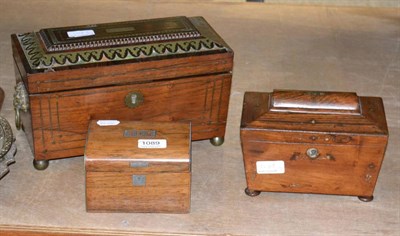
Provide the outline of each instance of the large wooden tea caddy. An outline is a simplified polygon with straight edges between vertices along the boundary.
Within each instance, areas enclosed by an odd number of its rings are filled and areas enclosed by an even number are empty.
[[[90,212],[135,212],[188,213],[190,209],[191,183],[191,147],[190,124],[186,123],[166,122],[118,121],[95,120],[90,123],[85,151],[86,191],[86,209]]]
[[[163,121],[192,121],[192,140],[210,139],[214,145],[221,145],[224,139],[232,75],[233,51],[202,17],[171,17],[167,18],[115,23],[43,29],[38,32],[11,35],[17,83],[14,101],[17,128],[25,131],[34,154],[34,166],[38,169],[45,169],[48,165],[48,160],[83,155],[88,123],[90,119],[109,119]]]
[[[377,97],[358,97],[355,93],[335,92],[292,91],[275,90],[271,93],[253,92],[245,92],[241,125],[241,140],[247,183],[246,193],[250,196],[257,196],[261,191],[332,194],[358,196],[361,201],[371,201],[378,176],[383,160],[388,138],[388,132],[382,99]]]

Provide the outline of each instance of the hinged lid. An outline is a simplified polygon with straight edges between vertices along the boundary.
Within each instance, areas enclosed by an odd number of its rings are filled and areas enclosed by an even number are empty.
[[[232,51],[229,47],[211,28],[202,17],[195,17],[189,18],[181,16],[177,17],[143,20],[113,23],[87,25],[70,27],[42,29],[38,33],[33,32],[22,34],[16,36],[28,63],[30,68],[33,72],[39,70],[57,70],[57,68],[78,66],[103,63],[121,63],[134,60],[140,61],[168,56],[190,55],[194,53],[205,54]]]
[[[278,112],[295,112],[327,114],[331,114],[335,113],[340,114],[355,114],[360,115],[360,106],[358,97],[356,93],[344,92],[329,92],[307,91],[296,91],[274,90],[271,96],[270,110]]]
[[[89,125],[89,129],[85,151],[85,161],[86,171],[120,171],[147,172],[186,172],[190,171],[191,156],[191,131],[190,124],[186,123],[168,122],[119,121],[115,120],[92,120]]]
[[[383,105],[381,98],[371,97],[358,97],[356,93],[344,92],[323,92],[311,91],[275,90],[271,93],[246,92],[244,100],[242,115],[241,128],[248,129],[262,129],[294,131],[333,132],[348,133],[387,134],[387,127]]]

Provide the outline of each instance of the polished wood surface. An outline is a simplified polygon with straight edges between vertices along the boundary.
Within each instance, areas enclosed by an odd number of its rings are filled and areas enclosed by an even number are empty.
[[[241,130],[241,141],[248,189],[252,191],[266,191],[312,193],[333,194],[361,196],[372,196],[382,163],[388,139],[388,134],[382,100],[374,97],[361,97],[355,100],[351,93],[321,93],[313,100],[308,101],[310,105],[302,107],[303,112],[287,112],[272,110],[274,102],[269,99],[276,97],[273,93],[256,93],[250,92],[245,94],[242,117]],[[348,97],[352,101],[360,101],[360,114],[353,114],[333,112],[332,106],[325,102],[330,101],[334,104],[338,101],[345,101]],[[257,172],[257,162],[265,161],[284,161],[284,174],[264,174]],[[301,101],[309,100],[310,92],[294,91],[290,99]],[[321,112],[317,112],[316,107],[320,101],[324,101],[327,109],[319,108]],[[318,150],[316,156],[312,156],[307,152],[312,149]],[[341,106],[352,107],[356,110],[357,106],[351,102],[346,106],[343,102]],[[297,110],[298,106],[288,107]],[[291,104],[297,104],[294,100]],[[311,108],[311,112],[306,111]]]
[[[85,153],[86,187],[86,205],[87,211],[94,212],[153,212],[176,213],[188,213],[190,209],[191,161],[191,154],[190,123],[160,122],[123,121],[119,124],[114,126],[99,126],[96,119],[90,123]],[[140,148],[139,139],[158,140],[165,140],[166,148]],[[139,184],[135,182],[135,175],[146,179]],[[134,132],[135,136],[127,136],[126,131]],[[155,136],[145,136],[152,131]],[[140,135],[140,131],[145,131],[144,135]]]
[[[146,173],[146,186],[132,186],[132,173],[104,172],[88,172],[86,175],[86,209],[90,212],[139,212],[162,213],[189,213],[190,207],[190,185],[191,173],[156,173],[150,174]]]
[[[271,97],[271,106],[270,110],[275,111],[284,110],[294,112],[299,112],[306,111],[309,113],[315,110],[316,113],[326,112],[333,113],[335,112],[340,113],[355,113],[359,114],[360,110],[359,101],[358,96],[354,93],[342,92],[338,92],[302,91],[280,90],[274,90]]]
[[[170,79],[177,79],[191,76],[224,73],[231,71],[233,64],[233,53],[217,54],[192,56],[181,58],[174,58],[161,60],[147,61],[117,65],[108,66],[92,67],[70,70],[55,71],[50,73],[25,74],[25,78],[27,89],[31,94],[51,92],[88,88],[110,85],[133,83],[139,83]]]
[[[173,80],[121,86],[96,88],[35,95],[30,95],[31,113],[22,115],[31,115],[35,152],[35,159],[51,159],[82,155],[86,138],[88,124],[90,119],[146,120],[151,121],[192,121],[192,140],[199,140],[218,136],[224,136],[229,98],[231,79],[231,74],[216,75],[195,77],[188,79]],[[137,92],[143,95],[143,103],[134,108],[127,107],[124,101],[127,95],[132,92]]]
[[[110,119],[133,120],[166,121],[192,121],[192,140],[210,139],[216,137],[224,137],[227,117],[232,77],[233,55],[232,50],[218,51],[209,54],[199,53],[194,53],[182,56],[171,55],[164,58],[155,58],[151,60],[137,60],[131,63],[98,63],[46,71],[34,71],[30,69],[29,64],[15,34],[11,36],[17,84],[22,80],[29,94],[29,112],[20,112],[23,127],[32,149],[36,160],[49,160],[83,155],[84,146],[89,119]],[[127,95],[132,92],[143,94],[143,103],[134,108],[127,107],[124,102]],[[209,31],[214,31],[209,26]],[[208,28],[207,23],[203,27]]]
[[[382,99],[378,97],[359,97],[360,107],[361,113],[351,113],[339,111],[335,111],[331,109],[302,108],[302,111],[297,110],[299,107],[287,108],[291,110],[277,110],[271,104],[271,98],[272,94],[267,93],[247,92],[244,100],[241,124],[242,127],[258,129],[257,128],[280,130],[289,130],[327,132],[353,133],[368,134],[387,134],[388,132],[384,109]]]
[[[88,137],[85,147],[85,163],[86,171],[108,171],[131,172],[135,169],[128,164],[139,159],[143,161],[149,160],[146,167],[137,168],[142,172],[190,172],[190,148],[191,144],[190,133],[190,126],[188,123],[166,122],[162,122],[120,121],[120,124],[113,126],[99,126],[96,120],[92,120],[89,126]],[[139,139],[161,139],[166,141],[167,148],[150,149],[137,147]],[[133,130],[136,132],[147,130],[157,131],[155,137],[138,136],[134,137],[125,137],[124,132]],[[156,159],[161,161],[151,161]]]

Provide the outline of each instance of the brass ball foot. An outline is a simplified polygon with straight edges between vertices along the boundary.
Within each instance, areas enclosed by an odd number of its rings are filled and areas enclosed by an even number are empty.
[[[210,143],[214,146],[221,146],[224,142],[224,137],[214,137],[210,139]]]
[[[33,160],[33,165],[36,170],[45,170],[49,165],[49,161],[47,160]]]
[[[373,200],[375,198],[372,196],[358,196],[358,199],[361,201],[365,202],[369,202]]]
[[[261,193],[260,191],[252,190],[248,189],[250,188],[246,188],[245,191],[246,195],[251,196],[249,197],[254,197],[259,195]]]

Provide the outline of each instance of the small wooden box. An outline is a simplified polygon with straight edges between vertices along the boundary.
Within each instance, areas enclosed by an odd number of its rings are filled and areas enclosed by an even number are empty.
[[[94,120],[90,122],[85,152],[86,186],[86,209],[90,212],[149,212],[172,213],[188,213],[190,209],[191,183],[191,141],[190,124],[185,123],[163,122],[154,123],[137,121],[121,121],[118,125],[116,121],[103,120]]]
[[[34,153],[34,164],[37,169],[46,169],[49,160],[83,155],[88,123],[90,119],[110,119],[160,121],[192,121],[192,140],[210,139],[214,145],[222,144],[225,132],[231,84],[233,60],[233,51],[202,17],[171,17],[165,18],[58,28],[43,29],[38,32],[11,35],[17,83],[14,103],[17,129],[23,128]]]
[[[275,90],[271,93],[249,92],[245,93],[240,133],[247,183],[246,193],[251,196],[256,196],[262,191],[332,194],[357,196],[364,201],[372,200],[375,186],[384,156],[388,138],[388,132],[382,99],[377,97],[359,97],[354,93],[332,92],[294,91]]]

